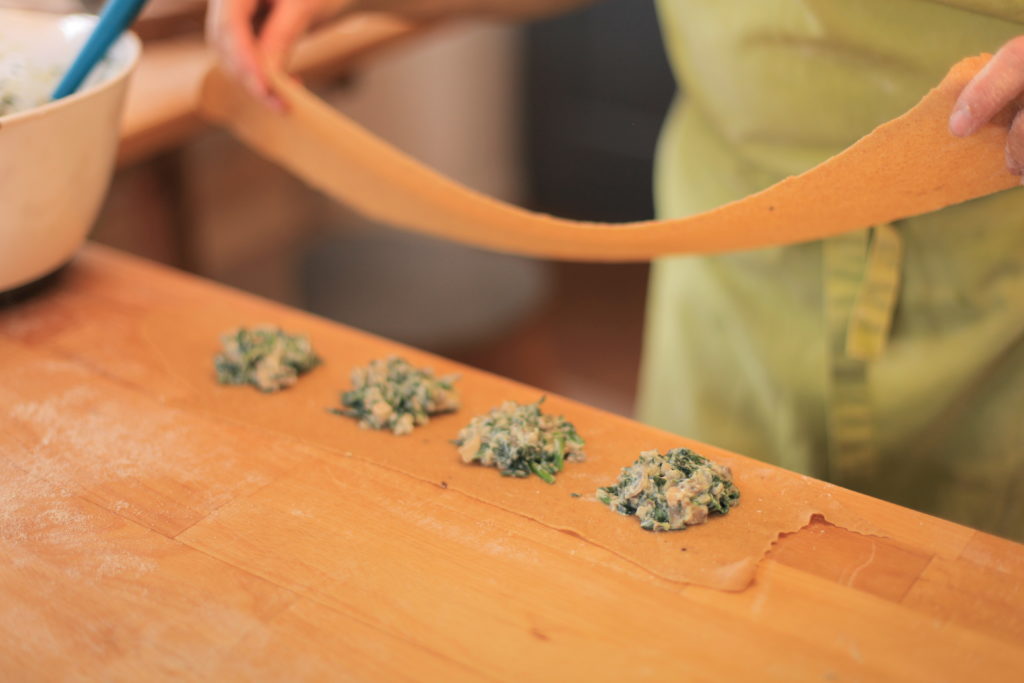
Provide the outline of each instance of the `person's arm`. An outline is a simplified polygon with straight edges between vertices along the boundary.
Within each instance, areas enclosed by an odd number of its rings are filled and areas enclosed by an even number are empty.
[[[1008,169],[1019,176],[1024,172],[1024,36],[1019,36],[1006,44],[994,55],[992,59],[968,84],[960,95],[952,113],[949,124],[951,132],[958,136],[970,136],[1007,106],[1012,107],[1014,115],[1007,141],[1006,158]]]
[[[387,12],[424,20],[455,16],[475,16],[519,20],[542,17],[584,5],[593,0],[211,0],[207,17],[207,37],[223,63],[247,88],[273,106],[283,106],[272,93],[266,74],[266,68],[282,68],[295,43],[314,21],[331,17],[339,18],[360,12]],[[265,18],[258,33],[253,29],[254,17],[261,10],[266,10]]]

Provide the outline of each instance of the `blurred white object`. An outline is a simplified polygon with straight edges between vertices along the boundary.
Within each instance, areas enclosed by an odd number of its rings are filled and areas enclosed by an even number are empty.
[[[85,15],[58,15],[0,8],[0,95],[31,108],[0,117],[0,292],[16,288],[48,275],[68,261],[84,240],[100,208],[110,180],[119,138],[120,117],[129,75],[138,61],[141,45],[134,35],[126,34],[114,45],[105,61],[95,69],[79,93],[56,102],[42,103],[89,33],[97,18]]]
[[[407,153],[469,187],[507,201],[518,202],[524,198],[522,150],[520,28],[481,22],[459,22],[433,31],[374,57],[358,73],[354,84],[329,98],[340,110]]]
[[[454,352],[495,341],[538,312],[552,292],[552,272],[545,262],[486,252],[409,233],[367,228],[361,221],[341,212],[339,216],[347,229],[341,234],[325,236],[310,249],[303,268],[305,305],[315,312],[395,340],[440,353]],[[353,84],[329,96],[332,104],[406,153],[471,188],[506,201],[522,203],[525,193],[522,153],[520,29],[487,23],[465,22],[442,28],[380,55],[359,71]]]
[[[488,252],[415,234],[380,228],[344,236],[326,236],[306,256],[302,277],[306,296],[305,307],[314,312],[379,335],[429,351],[448,354],[495,341],[537,312],[548,298],[553,287],[552,274],[545,262]]]

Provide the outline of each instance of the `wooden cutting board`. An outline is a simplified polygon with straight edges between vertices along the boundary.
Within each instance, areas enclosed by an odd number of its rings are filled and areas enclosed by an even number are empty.
[[[0,670],[0,680],[79,678],[114,680],[166,679],[683,680],[1016,680],[1024,667],[1024,546],[791,474],[772,471],[773,481],[838,501],[822,518],[802,519],[754,559],[750,584],[722,590],[675,579],[672,568],[705,563],[696,531],[660,535],[678,546],[679,562],[654,562],[578,521],[603,519],[626,534],[630,521],[583,500],[554,522],[532,507],[532,499],[568,495],[572,475],[550,488],[536,480],[504,480],[515,494],[480,494],[497,473],[458,464],[447,440],[472,414],[504,397],[527,399],[539,391],[103,248],[90,246],[54,290],[0,313]],[[351,421],[326,415],[353,364],[397,352],[442,372],[461,371],[466,408],[402,438],[361,430]],[[195,330],[269,321],[308,333],[328,361],[291,390],[270,396],[214,384],[209,368],[216,340],[203,347]],[[593,459],[573,467],[584,473],[645,444],[662,449],[691,442],[557,397],[548,400],[590,436]],[[700,529],[710,534],[735,534],[788,502],[765,496]],[[696,446],[731,463],[740,480],[764,467],[740,456]],[[639,547],[652,535],[633,529]],[[419,469],[427,459],[441,476]],[[873,536],[843,527],[875,528]]]

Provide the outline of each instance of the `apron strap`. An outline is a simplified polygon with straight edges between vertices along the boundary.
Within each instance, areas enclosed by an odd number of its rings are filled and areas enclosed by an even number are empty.
[[[846,341],[846,353],[849,357],[867,361],[877,359],[885,349],[890,333],[901,282],[903,251],[903,244],[901,234],[890,224],[883,224],[873,228],[869,252],[863,281],[851,314]]]
[[[871,229],[843,235],[824,241],[823,266],[825,315],[830,371],[827,398],[827,422],[829,450],[829,476],[836,484],[872,476],[877,466],[877,446],[875,437],[873,408],[868,386],[869,364],[883,353],[888,340],[899,290],[902,261],[902,237],[892,225],[884,224]]]

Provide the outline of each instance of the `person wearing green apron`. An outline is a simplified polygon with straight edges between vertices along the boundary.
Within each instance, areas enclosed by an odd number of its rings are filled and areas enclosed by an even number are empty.
[[[933,213],[813,243],[721,255],[663,258],[652,266],[637,416],[652,425],[994,533],[1024,541],[1024,189],[1012,190]],[[989,66],[970,83],[951,115],[951,132],[966,136],[1024,93],[1024,0],[657,0],[666,47],[682,92],[668,114],[656,155],[655,193],[658,218],[685,217],[740,198],[812,167],[913,106],[960,58],[999,50]],[[276,0],[259,36],[250,27],[259,0],[214,0],[208,31],[226,64],[271,105],[281,107],[263,75],[264,63],[282,63],[293,42],[318,14],[378,9],[428,16],[470,13],[524,18],[584,4],[578,0]],[[1024,165],[1024,114],[1012,126],[1006,164],[1017,174]]]
[[[652,424],[888,500],[1000,534],[1024,540],[1024,190],[1013,190],[933,213],[814,243],[715,256],[667,258],[654,264],[650,282],[639,417]],[[992,51],[1024,31],[1024,2],[928,2],[921,0],[816,1],[812,0],[661,0],[659,6],[667,49],[686,96],[673,105],[658,148],[655,174],[657,215],[668,218],[700,212],[753,193],[835,155],[878,125],[908,110],[962,57]]]

